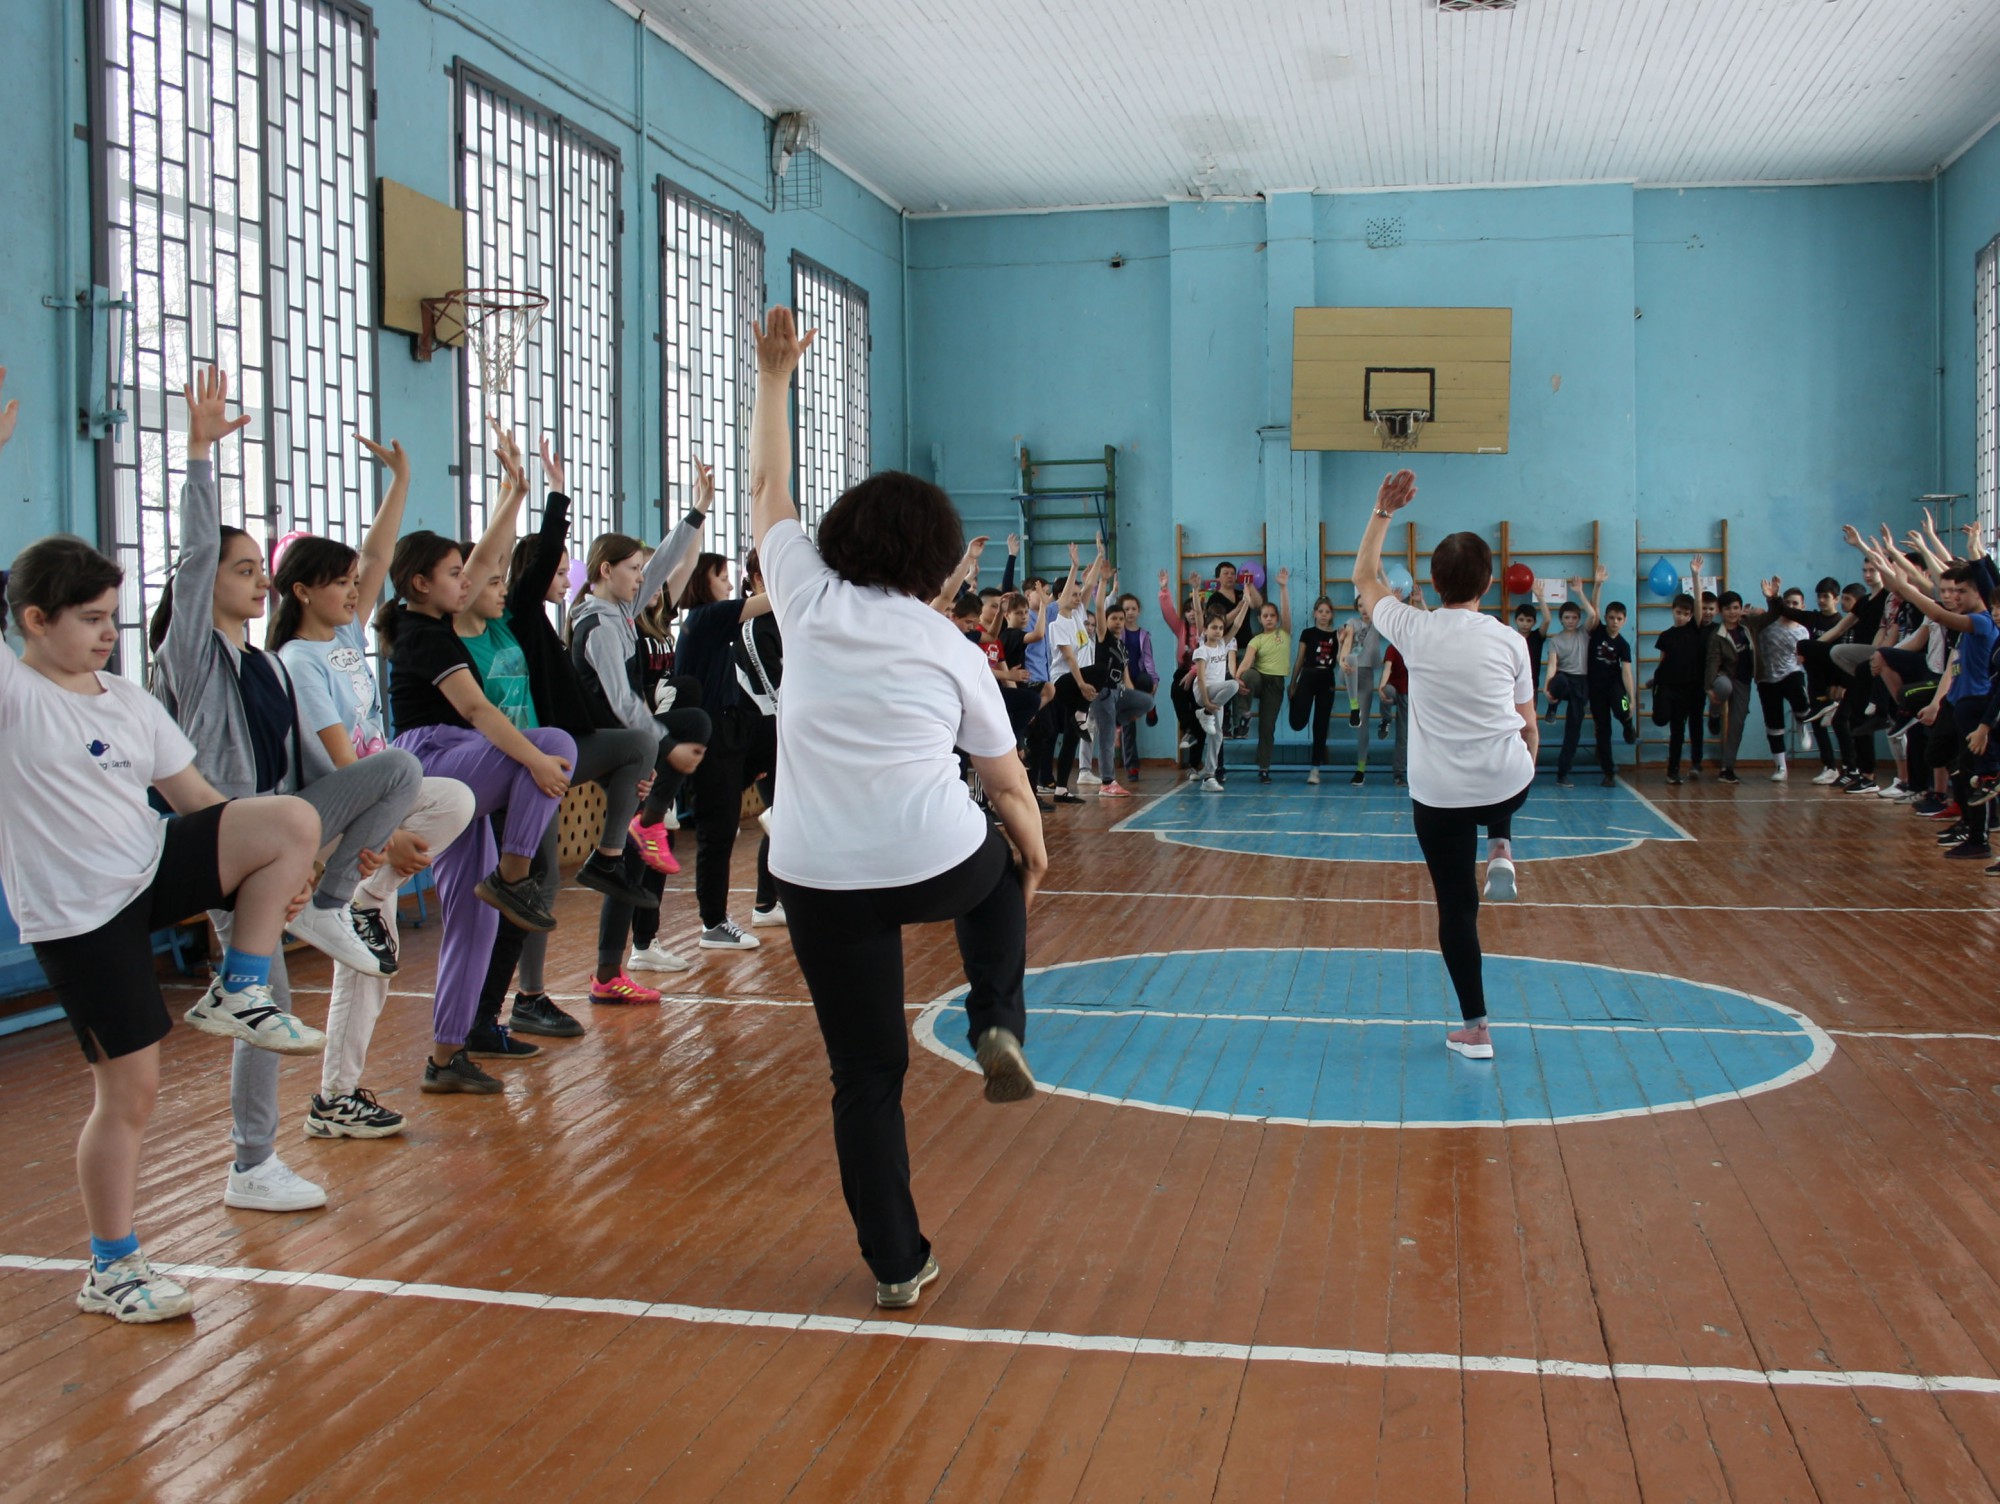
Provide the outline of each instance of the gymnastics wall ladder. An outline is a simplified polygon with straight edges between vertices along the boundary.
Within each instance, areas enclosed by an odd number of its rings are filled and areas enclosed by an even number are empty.
[[[1076,544],[1086,564],[1093,555],[1096,536],[1103,535],[1107,559],[1114,569],[1117,563],[1116,446],[1105,445],[1101,457],[1078,459],[1036,458],[1026,446],[1017,442],[1019,488],[1014,499],[1020,511],[1023,542],[1022,579],[1039,574],[1059,583],[1068,568],[1068,545]],[[1072,472],[1061,476],[1045,474],[1053,471]]]

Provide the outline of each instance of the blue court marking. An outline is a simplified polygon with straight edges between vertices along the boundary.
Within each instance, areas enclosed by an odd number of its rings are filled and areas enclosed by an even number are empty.
[[[1203,793],[1194,779],[1147,803],[1113,830],[1150,835],[1163,842],[1223,851],[1321,861],[1421,863],[1422,857],[1413,833],[1409,792],[1380,781],[1353,787],[1340,770],[1329,770],[1327,784],[1307,786],[1297,771],[1280,772],[1272,785],[1256,784],[1253,773],[1238,771],[1224,794]],[[1689,841],[1694,839],[1641,794],[1624,784],[1558,789],[1552,779],[1538,778],[1512,828],[1516,862],[1597,856],[1630,849],[1645,841]]]
[[[1310,1126],[1453,1128],[1581,1123],[1693,1108],[1773,1090],[1818,1073],[1835,1052],[1831,1038],[1802,1013],[1740,991],[1667,976],[1588,964],[1488,954],[1484,969],[1497,1059],[1471,1062],[1445,1049],[1444,1034],[1459,1018],[1440,956],[1430,950],[1270,949],[1152,953],[1057,965],[1027,973],[1028,1059],[1044,1091],[1180,1115]],[[968,1070],[978,1069],[963,1038],[962,987],[925,1007],[915,1024],[919,1044]]]

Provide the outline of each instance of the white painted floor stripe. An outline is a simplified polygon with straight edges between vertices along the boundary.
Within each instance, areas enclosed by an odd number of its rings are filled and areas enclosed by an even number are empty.
[[[1573,902],[1520,900],[1506,904],[1507,908],[1583,910],[1625,910],[1647,912],[1740,912],[1744,913],[1986,915],[2000,914],[2000,907],[1974,907],[1927,905],[1869,907],[1849,906],[1700,904],[1588,901]],[[1404,898],[1374,897],[1335,897],[1294,894],[1193,893],[1184,890],[1166,891],[1074,890],[1039,888],[1037,897],[1071,897],[1161,900],[1182,903],[1198,900],[1367,906],[1405,906],[1435,908],[1435,900],[1431,896]]]
[[[1057,1015],[1097,1018],[1122,1018],[1141,1017],[1158,1019],[1276,1024],[1307,1024],[1350,1027],[1448,1028],[1453,1021],[1443,1018],[1324,1016],[1300,1014],[1268,1014],[1193,1012],[1163,1009],[1115,1009],[1034,1004],[1029,1009],[1031,1016]],[[1650,1035],[1679,1033],[1769,1036],[1798,1039],[1809,1038],[1801,1029],[1754,1028],[1718,1025],[1656,1025],[1644,1023],[1596,1023],[1520,1020],[1490,1022],[1493,1029],[1580,1032],[1625,1032]]]
[[[1263,1362],[1371,1370],[1414,1370],[1582,1379],[1592,1381],[1746,1384],[1777,1388],[1859,1389],[2000,1396],[2000,1377],[1837,1370],[1775,1370],[1670,1364],[1582,1362],[1548,1358],[1366,1350],[1197,1341],[998,1328],[970,1328],[931,1323],[579,1297],[349,1277],[323,1272],[161,1263],[155,1268],[178,1279],[227,1281],[399,1299],[419,1299],[718,1326],[977,1345],[1081,1351],[1241,1363]],[[82,1273],[84,1260],[0,1254],[0,1268],[31,1273]]]

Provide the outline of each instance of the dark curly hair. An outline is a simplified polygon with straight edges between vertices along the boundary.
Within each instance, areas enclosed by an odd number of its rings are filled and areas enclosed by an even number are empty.
[[[826,564],[850,584],[887,587],[926,601],[934,597],[964,552],[964,537],[959,517],[947,492],[934,484],[904,472],[886,471],[869,477],[844,493],[820,520],[818,548]]]

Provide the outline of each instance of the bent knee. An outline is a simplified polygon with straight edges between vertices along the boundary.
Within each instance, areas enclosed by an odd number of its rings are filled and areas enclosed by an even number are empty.
[[[573,763],[577,754],[575,740],[569,733],[558,728],[543,727],[526,731],[524,735],[544,753],[569,760]]]

